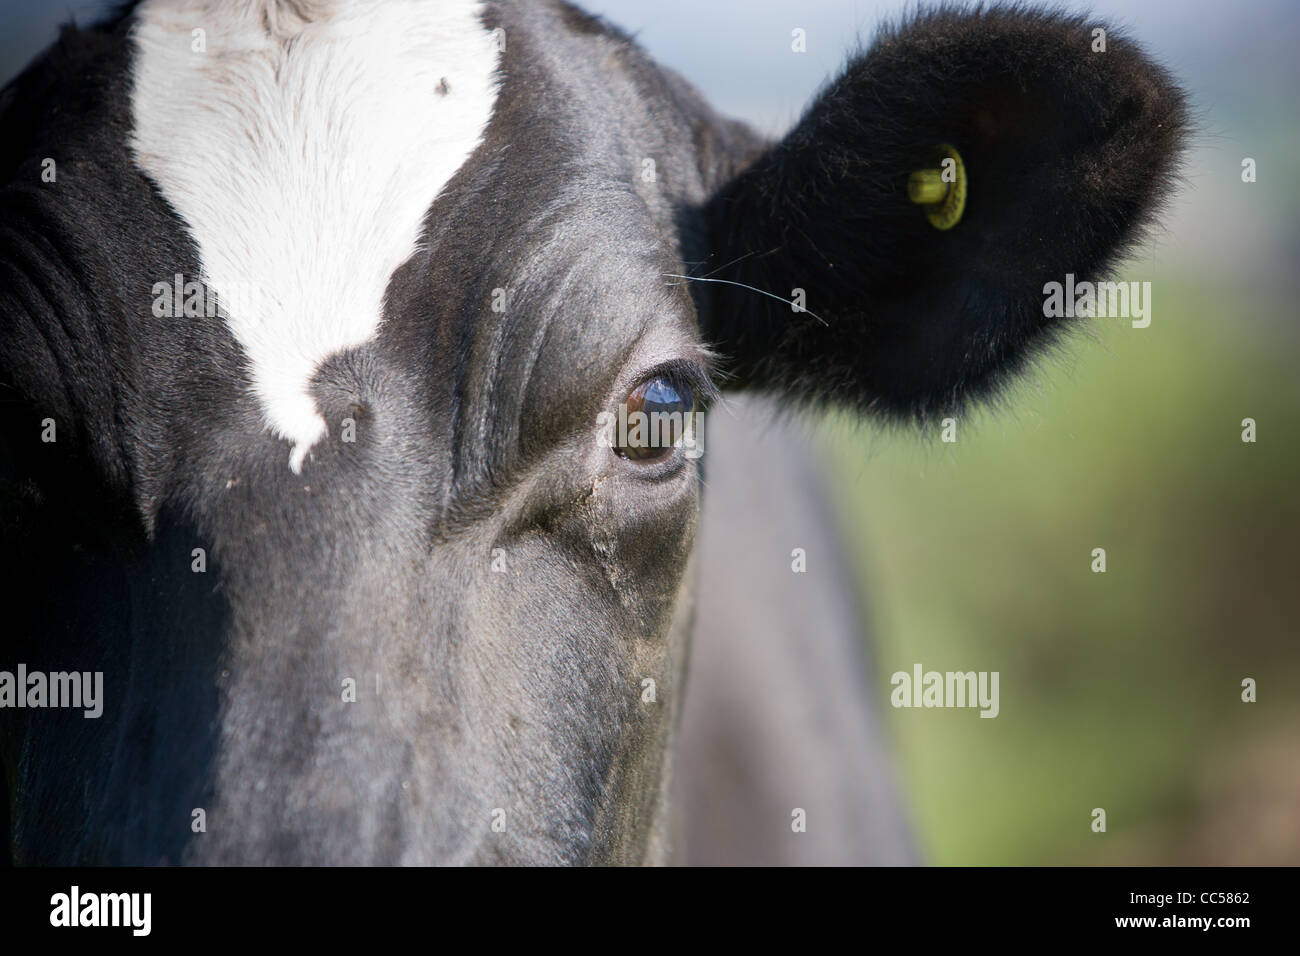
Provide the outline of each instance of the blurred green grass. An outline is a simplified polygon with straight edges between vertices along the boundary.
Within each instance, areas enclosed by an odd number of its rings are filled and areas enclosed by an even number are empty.
[[[928,860],[939,864],[1300,862],[1300,830],[1275,822],[1288,812],[1300,828],[1300,653],[1294,640],[1300,603],[1295,552],[1300,535],[1300,410],[1293,317],[1286,305],[1184,277],[1155,281],[1153,324],[1134,330],[1125,319],[1097,319],[995,407],[962,418],[956,444],[940,444],[938,433],[887,433],[832,417],[819,433],[832,463],[833,486],[873,629],[879,701],[888,702],[889,675],[919,662],[928,670],[1000,670],[1001,716],[980,720],[974,710],[886,709],[916,827]],[[1241,703],[1241,679],[1257,679],[1259,703]],[[1090,831],[1092,808],[1107,809],[1107,834]],[[1241,442],[1241,419],[1257,420],[1258,442]],[[1107,573],[1090,571],[1095,547],[1107,549]]]

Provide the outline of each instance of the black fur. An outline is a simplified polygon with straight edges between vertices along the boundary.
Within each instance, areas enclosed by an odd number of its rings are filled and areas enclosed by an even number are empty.
[[[1061,327],[1043,316],[1043,285],[1050,281],[1098,279],[1140,235],[1174,181],[1189,122],[1184,97],[1171,78],[1132,42],[1103,22],[1018,6],[994,6],[970,11],[943,6],[888,29],[814,103],[797,127],[718,194],[708,208],[713,257],[701,274],[742,282],[788,299],[793,288],[806,289],[806,307],[822,320],[731,286],[710,285],[705,333],[725,356],[739,385],[779,390],[800,401],[840,403],[890,419],[925,420],[990,393]],[[905,194],[908,174],[930,163],[927,153],[939,142],[956,145],[969,171],[970,191],[964,219],[947,233],[935,230]],[[1106,28],[1106,53],[1092,53],[1092,29]]]

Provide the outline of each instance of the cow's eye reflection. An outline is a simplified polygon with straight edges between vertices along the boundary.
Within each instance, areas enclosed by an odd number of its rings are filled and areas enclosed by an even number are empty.
[[[677,443],[690,428],[695,403],[690,387],[665,375],[658,375],[647,380],[632,390],[619,410],[617,442],[614,449],[619,456],[635,462],[650,463],[664,460],[671,455]]]

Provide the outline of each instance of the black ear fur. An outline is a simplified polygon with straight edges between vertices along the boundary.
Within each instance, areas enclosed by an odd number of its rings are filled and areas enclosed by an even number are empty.
[[[1167,72],[1146,58],[1136,45],[1100,22],[1012,5],[963,11],[943,6],[883,32],[815,102],[795,129],[717,193],[706,207],[714,265],[739,260],[712,276],[748,284],[788,299],[796,287],[806,290],[806,308],[819,318],[730,285],[707,285],[704,334],[731,362],[734,386],[779,389],[797,401],[831,401],[894,419],[922,421],[986,394],[1052,336],[1063,320],[1043,316],[1044,283],[1100,278],[1147,225],[1175,179],[1188,125],[1185,97]],[[970,175],[964,219],[951,231],[938,232],[906,194],[908,173],[927,165],[931,149],[942,142],[958,147]],[[1106,52],[1093,52],[1093,29],[1105,28]]]

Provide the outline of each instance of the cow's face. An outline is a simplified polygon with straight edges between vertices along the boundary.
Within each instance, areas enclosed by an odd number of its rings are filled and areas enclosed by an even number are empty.
[[[645,860],[663,853],[669,745],[688,646],[693,541],[708,447],[707,407],[717,385],[778,390],[799,404],[829,400],[898,418],[927,419],[985,393],[1051,330],[1040,305],[1045,281],[1099,273],[1144,221],[1177,153],[1183,104],[1166,77],[1117,36],[1098,61],[1089,23],[1013,13],[930,17],[886,38],[830,88],[786,141],[768,148],[599,25],[561,6],[249,6],[242,14],[148,2],[105,33],[71,37],[9,95],[5,118],[23,131],[5,166],[9,209],[6,374],[24,404],[4,425],[15,516],[47,529],[43,551],[10,573],[46,601],[20,619],[28,658],[56,662],[76,653],[106,672],[106,716],[91,730],[50,721],[11,733],[10,761],[32,798],[16,808],[17,852],[29,858],[290,862],[565,861]],[[961,149],[971,186],[962,222],[939,232],[907,195],[907,177],[946,142]],[[158,306],[177,273],[223,297],[217,316]],[[93,784],[74,800],[59,795],[55,756],[80,746]],[[618,428],[636,410],[678,415],[663,441]],[[31,822],[51,807],[90,822],[59,836]],[[41,157],[61,155],[59,186],[38,192]],[[61,428],[56,449],[35,445],[44,418]],[[193,833],[192,809],[203,807],[208,832]]]

